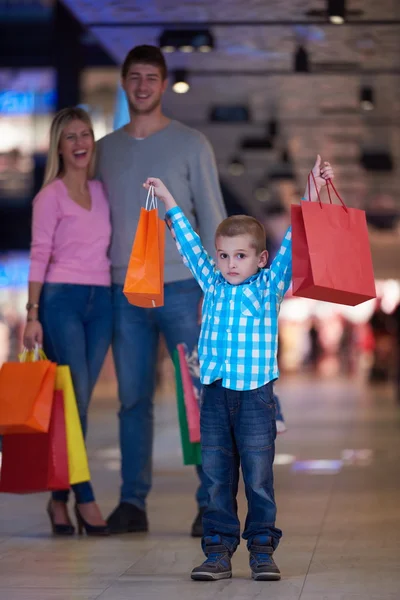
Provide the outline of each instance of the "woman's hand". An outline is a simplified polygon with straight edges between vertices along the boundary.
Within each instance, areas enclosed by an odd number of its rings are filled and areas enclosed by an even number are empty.
[[[322,166],[321,156],[318,155],[314,166],[312,170],[314,177],[310,176],[310,190],[307,182],[304,198],[309,198],[309,194],[311,194],[310,200],[314,201],[318,199],[318,194],[322,187],[326,185],[328,179],[334,179],[334,171],[332,167],[329,162],[324,162]]]
[[[155,194],[165,205],[166,210],[169,210],[177,205],[173,197],[165,185],[160,179],[151,177],[147,179],[143,186],[147,191],[152,186],[154,189]]]
[[[29,350],[33,350],[37,344],[41,346],[43,342],[43,330],[41,324],[38,320],[27,322],[24,333],[23,338],[23,342],[24,346]]]

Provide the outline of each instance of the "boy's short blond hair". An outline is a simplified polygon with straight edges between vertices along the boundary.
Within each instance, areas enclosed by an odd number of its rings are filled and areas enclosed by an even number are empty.
[[[234,237],[242,235],[249,235],[251,238],[251,245],[255,250],[257,254],[261,254],[266,248],[266,234],[263,225],[256,219],[252,217],[244,215],[234,215],[221,222],[216,231],[215,238],[215,243],[219,237]]]

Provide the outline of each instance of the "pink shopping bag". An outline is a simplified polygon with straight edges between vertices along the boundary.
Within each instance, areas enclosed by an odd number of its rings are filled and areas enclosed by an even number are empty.
[[[184,398],[190,442],[195,443],[200,442],[200,413],[198,403],[188,365],[186,358],[185,348],[185,344],[179,344],[177,347],[184,394]]]

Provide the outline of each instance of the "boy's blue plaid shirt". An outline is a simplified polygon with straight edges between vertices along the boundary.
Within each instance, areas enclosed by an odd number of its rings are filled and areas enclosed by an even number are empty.
[[[202,325],[199,341],[200,376],[202,384],[209,384],[218,379],[222,379],[222,385],[226,388],[239,391],[259,388],[279,376],[277,361],[278,329],[278,317],[280,304],[291,282],[292,272],[291,227],[287,231],[281,247],[269,269],[263,269],[239,285],[231,285],[224,278],[202,246],[199,236],[195,232],[179,207],[175,207],[166,213],[166,221],[175,239],[179,251],[204,293]]]

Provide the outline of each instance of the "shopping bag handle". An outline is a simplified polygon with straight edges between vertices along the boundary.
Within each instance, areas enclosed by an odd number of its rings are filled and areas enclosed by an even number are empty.
[[[315,177],[312,171],[311,170],[308,176],[308,200],[311,201],[311,177],[313,178],[315,189],[317,193],[318,201],[321,207],[322,207],[322,204],[320,194],[317,186]]]
[[[346,212],[349,212],[344,202],[337,191],[331,179],[328,179],[326,184],[329,198],[330,204],[333,204],[331,195],[330,186],[331,186],[333,191],[341,203]],[[322,209],[322,203],[319,191],[317,186],[315,177],[313,172],[311,170],[308,177],[308,186],[309,202],[311,199],[311,187],[310,180],[312,176],[317,194],[319,204]]]
[[[48,360],[42,348],[36,343],[34,350],[28,350],[25,346],[22,351],[18,356],[20,362],[34,362],[42,360]]]
[[[157,200],[155,194],[155,190],[153,185],[150,185],[148,191],[145,208],[148,210],[156,209],[157,207]]]
[[[332,205],[332,201],[330,191],[330,187],[331,185],[332,189],[336,196],[340,201],[344,209],[348,212],[347,206],[345,204],[343,200],[337,191],[331,179],[328,179],[327,182],[327,187],[328,195],[331,203]]]

